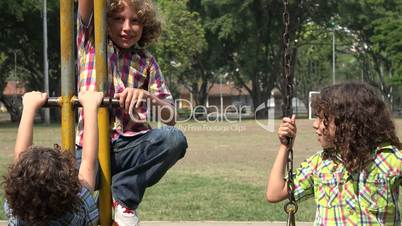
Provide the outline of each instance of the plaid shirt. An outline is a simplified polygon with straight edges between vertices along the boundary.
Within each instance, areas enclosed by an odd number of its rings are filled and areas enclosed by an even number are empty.
[[[163,100],[173,103],[172,95],[168,89],[165,81],[155,58],[146,50],[140,48],[136,45],[127,51],[121,51],[109,40],[107,47],[108,77],[108,86],[106,96],[113,97],[115,93],[120,93],[126,88],[137,88],[147,90],[153,95]],[[84,25],[79,18],[77,25],[78,33],[77,31],[78,67],[79,76],[78,85],[78,90],[95,90],[96,84],[95,57],[95,50],[93,28],[93,23],[91,18],[88,26]],[[111,113],[114,123],[111,135],[113,140],[117,139],[120,135],[127,136],[133,136],[147,132],[151,128],[147,122],[148,112],[146,103],[143,103],[141,107],[136,112],[139,118],[143,123],[130,120],[130,116],[119,108],[112,111]],[[82,145],[84,116],[82,109],[79,109],[79,121],[77,129],[77,133],[76,144]]]
[[[64,215],[60,218],[56,220],[49,222],[48,226],[92,226],[97,224],[99,216],[99,213],[97,208],[96,203],[90,192],[86,187],[82,186],[82,188],[79,194],[82,201],[82,205],[78,209],[77,211],[73,212],[69,212]],[[12,215],[12,210],[8,206],[7,202],[4,202],[4,208],[5,212],[8,218],[8,226],[16,226],[33,225],[31,224],[26,224],[22,221]]]
[[[386,146],[381,148],[377,148],[373,153],[373,162],[368,166],[367,170],[354,174],[350,174],[340,162],[335,162],[328,159],[323,161],[323,152],[319,152],[306,160],[295,173],[294,184],[295,182],[295,198],[298,200],[313,196],[317,205],[315,223],[315,225],[360,226],[365,225],[400,225],[400,214],[398,204],[399,188],[402,184],[402,151],[392,146]]]

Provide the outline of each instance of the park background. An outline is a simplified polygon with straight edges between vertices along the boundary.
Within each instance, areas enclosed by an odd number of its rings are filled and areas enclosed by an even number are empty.
[[[262,127],[268,111],[255,112],[264,103],[267,110],[272,106],[279,117],[283,86],[282,82],[283,32],[283,1],[268,0],[157,0],[158,12],[163,22],[163,32],[158,43],[149,47],[157,59],[175,98],[186,99],[193,105],[181,104],[178,110],[184,121],[177,124],[185,133],[190,144],[186,157],[175,166],[160,183],[148,190],[139,212],[143,220],[284,220],[286,217],[282,210],[282,204],[267,204],[264,199],[267,176],[278,146],[275,129],[280,121],[276,121],[273,131]],[[292,108],[298,112],[299,133],[295,145],[295,165],[319,149],[308,116],[309,92],[319,90],[324,86],[345,81],[358,80],[367,82],[378,88],[390,106],[395,117],[399,137],[401,137],[401,120],[402,54],[401,24],[402,0],[300,0],[289,2],[289,24],[291,71],[294,77],[295,100]],[[43,9],[45,1],[29,0],[0,0],[0,110],[4,111],[0,116],[0,173],[4,173],[11,160],[17,127],[21,112],[21,94],[31,90],[44,90],[48,75],[50,96],[60,96],[60,39],[59,0],[46,0],[46,15]],[[36,144],[51,145],[59,142],[59,113],[57,109],[51,109],[49,123],[44,112],[38,114],[35,136]],[[297,216],[298,220],[313,221],[314,203],[310,200],[302,204]],[[223,120],[223,107],[232,106],[230,120]],[[192,106],[205,106],[206,112],[196,112]],[[47,36],[44,37],[43,21],[46,17]],[[222,106],[218,112],[208,112],[216,105]],[[266,104],[266,100],[273,100],[274,105]],[[244,113],[235,110],[246,109]]]

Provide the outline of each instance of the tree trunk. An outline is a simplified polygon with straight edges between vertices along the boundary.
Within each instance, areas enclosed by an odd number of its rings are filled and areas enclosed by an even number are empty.
[[[198,98],[197,100],[198,104],[204,105],[205,107],[208,93],[208,80],[203,80],[201,84],[200,88],[198,92]]]
[[[17,122],[20,120],[22,112],[22,100],[21,96],[14,95],[12,96],[2,96],[0,97],[0,101],[3,102],[3,103],[7,110],[10,115],[10,118],[12,122]]]

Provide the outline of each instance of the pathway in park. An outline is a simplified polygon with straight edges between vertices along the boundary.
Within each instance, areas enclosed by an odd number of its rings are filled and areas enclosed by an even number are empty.
[[[142,223],[141,221],[141,226],[285,226],[287,222],[239,222],[217,221],[184,221],[178,222],[158,221],[143,221]],[[311,222],[297,222],[297,226],[310,226],[314,224]],[[0,226],[7,226],[7,225],[6,221],[0,221]]]

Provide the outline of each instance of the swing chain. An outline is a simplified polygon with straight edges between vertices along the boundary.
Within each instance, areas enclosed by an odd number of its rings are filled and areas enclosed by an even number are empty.
[[[284,78],[285,76],[284,83],[285,81],[284,90],[285,95],[284,106],[284,116],[288,116],[291,117],[292,113],[292,103],[291,103],[293,95],[293,80],[290,69],[291,68],[290,61],[290,55],[289,51],[290,47],[289,34],[289,24],[290,22],[288,8],[288,0],[283,0],[284,8],[283,17],[284,31],[282,39],[283,41],[283,60]]]
[[[289,43],[289,20],[288,4],[288,0],[283,0],[284,6],[283,19],[284,29],[283,38],[282,36],[283,43],[284,49],[283,47],[284,52],[283,59],[284,73],[286,85],[286,91],[285,114],[290,116],[291,112],[291,106],[290,106],[288,101],[290,100],[291,96],[292,86],[292,82],[290,72],[290,64]]]
[[[284,9],[283,16],[284,31],[282,39],[283,41],[283,51],[284,49],[283,58],[283,63],[285,88],[284,93],[285,91],[284,115],[290,117],[292,116],[292,108],[293,86],[293,79],[291,75],[290,68],[289,38],[289,24],[290,22],[288,8],[288,0],[283,0]],[[297,212],[298,208],[297,204],[294,197],[293,166],[293,139],[289,137],[288,142],[287,152],[288,150],[287,168],[288,172],[287,173],[288,198],[288,202],[284,205],[284,211],[288,214],[287,225],[290,226],[295,226],[295,213]]]

